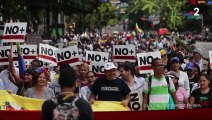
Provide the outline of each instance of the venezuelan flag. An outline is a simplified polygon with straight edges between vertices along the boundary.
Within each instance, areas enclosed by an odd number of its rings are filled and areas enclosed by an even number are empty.
[[[23,58],[21,49],[20,48],[20,43],[16,43],[17,50],[18,54],[18,59],[19,69],[19,73],[21,78],[24,79],[25,73],[24,73],[26,68],[25,63]]]

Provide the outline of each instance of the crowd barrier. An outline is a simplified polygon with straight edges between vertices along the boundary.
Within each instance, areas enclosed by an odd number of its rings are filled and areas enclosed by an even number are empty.
[[[179,110],[161,111],[142,111],[134,112],[130,111],[122,112],[94,112],[94,119],[97,120],[211,120],[212,118],[212,109],[194,109],[192,110]],[[41,112],[39,111],[0,111],[0,120],[41,120]]]

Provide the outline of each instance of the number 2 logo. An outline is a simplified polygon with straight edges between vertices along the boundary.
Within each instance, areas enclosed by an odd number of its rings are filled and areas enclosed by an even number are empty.
[[[195,10],[194,16],[199,16],[199,8],[195,7],[197,8],[194,8],[194,12]]]

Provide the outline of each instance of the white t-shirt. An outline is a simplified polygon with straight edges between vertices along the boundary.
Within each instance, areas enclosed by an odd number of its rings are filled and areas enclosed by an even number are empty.
[[[3,86],[3,82],[0,78],[0,90],[3,90],[4,84]]]
[[[186,91],[188,95],[190,95],[190,91],[189,80],[187,73],[186,73],[182,71],[180,71],[178,85],[179,83],[179,86],[183,87]]]
[[[9,72],[8,70],[3,70],[0,74],[0,79],[2,80],[4,87],[3,85],[3,90],[9,90],[14,94],[16,94],[18,89],[18,87],[11,82],[8,78]],[[19,75],[19,71],[18,68],[15,68],[17,74]]]

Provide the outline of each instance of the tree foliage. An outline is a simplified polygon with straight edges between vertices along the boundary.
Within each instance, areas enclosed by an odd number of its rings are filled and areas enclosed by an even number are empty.
[[[140,16],[138,17],[146,17],[152,15],[159,16],[160,22],[164,22],[163,24],[171,29],[176,29],[182,25],[183,25],[184,17],[183,15],[179,15],[175,16],[174,17],[173,12],[180,13],[182,13],[181,9],[185,3],[184,1],[176,0],[133,0],[130,5],[130,9],[128,13],[129,14],[139,14],[139,12],[140,12],[144,13]]]

